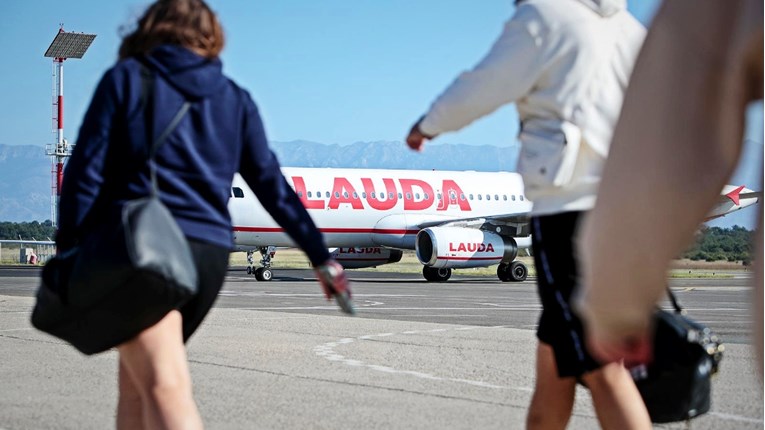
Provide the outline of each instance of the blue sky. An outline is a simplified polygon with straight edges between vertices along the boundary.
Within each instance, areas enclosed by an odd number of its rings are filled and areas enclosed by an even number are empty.
[[[218,13],[226,31],[227,45],[223,53],[224,71],[251,92],[261,109],[270,141],[309,140],[329,144],[349,144],[359,141],[402,140],[412,122],[424,112],[435,97],[461,71],[471,67],[483,56],[513,11],[513,0],[324,0],[320,1],[298,0],[264,1],[208,0]],[[2,0],[0,7],[4,22],[0,29],[1,71],[0,144],[27,144],[43,146],[54,141],[51,117],[52,61],[42,56],[63,22],[66,31],[93,33],[98,35],[83,59],[65,61],[65,135],[72,143],[94,88],[103,72],[114,63],[120,39],[119,28],[133,23],[149,2],[130,0],[74,0],[66,2],[49,0]],[[441,136],[435,143],[489,144],[517,151],[517,117],[514,107],[508,106],[458,132]],[[751,177],[761,178],[762,130],[762,104],[755,106],[747,133],[749,143],[761,159],[747,163],[735,181],[757,188]],[[642,23],[648,24],[660,0],[629,0],[629,8]],[[721,225],[731,224],[726,216]]]

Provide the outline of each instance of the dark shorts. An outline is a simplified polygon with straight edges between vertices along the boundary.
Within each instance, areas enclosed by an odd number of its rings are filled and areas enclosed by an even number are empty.
[[[576,250],[572,240],[575,233],[581,212],[569,212],[553,215],[532,217],[532,246],[537,274],[538,293],[542,304],[542,313],[539,320],[537,334],[538,340],[553,347],[559,377],[577,377],[599,368],[600,364],[593,359],[586,349],[581,321],[572,311],[570,305],[571,296],[575,288],[578,274]]]
[[[198,273],[198,294],[179,309],[183,320],[183,332],[184,342],[188,340],[199,326],[213,305],[223,284],[228,266],[230,250],[216,245],[190,240],[189,243]]]

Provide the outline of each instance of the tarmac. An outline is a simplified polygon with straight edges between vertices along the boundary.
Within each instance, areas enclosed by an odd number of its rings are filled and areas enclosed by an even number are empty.
[[[469,325],[377,318],[351,318],[332,311],[314,312],[257,310],[216,305],[189,344],[188,353],[196,400],[207,429],[523,429],[534,382],[535,331],[498,325]],[[117,354],[113,351],[86,358],[65,343],[33,329],[29,323],[32,294],[5,294],[0,290],[0,429],[101,429],[113,427],[117,392],[116,382]],[[720,373],[714,379],[712,412],[692,421],[693,429],[763,429],[762,387],[749,344],[728,344]],[[569,429],[599,429],[587,390],[579,388]],[[656,428],[686,428],[684,423],[656,426]],[[227,280],[226,291],[238,288]]]

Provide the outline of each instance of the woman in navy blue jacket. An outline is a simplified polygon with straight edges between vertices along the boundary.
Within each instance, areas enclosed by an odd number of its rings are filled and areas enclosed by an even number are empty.
[[[106,72],[97,88],[83,122],[73,154],[66,167],[60,203],[59,229],[56,240],[60,251],[71,247],[98,222],[104,212],[126,201],[150,194],[150,183],[147,157],[149,144],[162,131],[185,101],[191,102],[190,109],[156,154],[160,195],[189,241],[199,273],[199,295],[130,341],[120,345],[118,428],[201,428],[202,424],[192,394],[184,343],[191,336],[213,304],[223,282],[233,241],[231,222],[227,207],[234,172],[239,171],[275,220],[306,253],[317,271],[328,298],[334,289],[343,291],[349,286],[340,266],[331,259],[322,236],[282,175],[278,161],[269,148],[259,113],[248,93],[222,74],[219,56],[224,44],[223,31],[214,13],[202,0],[161,0],[151,5],[139,20],[135,30],[124,37],[116,65]],[[150,124],[145,124],[141,69],[146,66],[154,76]],[[328,271],[336,275],[328,280]]]

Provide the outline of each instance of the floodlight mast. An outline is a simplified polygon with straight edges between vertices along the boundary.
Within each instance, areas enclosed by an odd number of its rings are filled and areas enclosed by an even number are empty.
[[[64,83],[63,64],[67,58],[81,58],[97,35],[91,34],[65,32],[62,24],[59,31],[43,56],[53,58],[54,72],[54,79],[53,117],[55,121],[56,143],[52,146],[47,144],[46,153],[52,158],[52,166],[51,221],[56,228],[58,219],[57,213],[63,179],[64,163],[71,153],[73,147],[64,139],[63,124]]]

